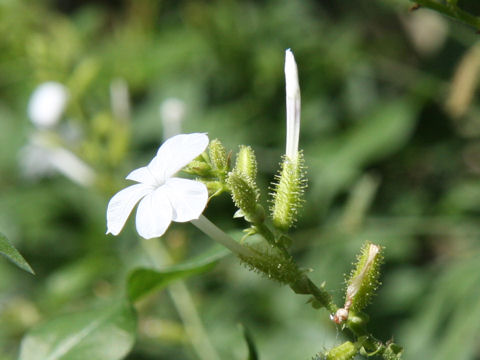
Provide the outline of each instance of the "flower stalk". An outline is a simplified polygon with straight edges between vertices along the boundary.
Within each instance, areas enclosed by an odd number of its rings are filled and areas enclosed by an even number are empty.
[[[446,4],[441,3],[435,0],[410,0],[419,6],[420,6],[434,10],[442,14],[473,27],[478,31],[480,31],[480,17],[473,15],[466,11],[461,9],[457,6],[456,1],[450,1]]]

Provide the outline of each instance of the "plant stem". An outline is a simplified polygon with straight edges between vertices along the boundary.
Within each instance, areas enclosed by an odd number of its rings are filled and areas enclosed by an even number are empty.
[[[413,2],[424,7],[437,11],[447,16],[469,25],[480,31],[480,17],[471,14],[461,9],[453,3],[447,4],[440,3],[434,0],[410,0]]]
[[[220,360],[220,358],[210,341],[197,311],[191,295],[187,287],[183,281],[178,281],[168,286],[168,291],[176,309],[183,323],[185,330],[193,348],[200,360]],[[142,243],[146,249],[148,254],[158,267],[172,264],[172,259],[168,251],[158,239],[144,240]]]
[[[202,214],[198,220],[190,221],[205,234],[229,249],[239,257],[255,257],[259,255],[252,252],[247,248],[237,242],[205,217]],[[333,301],[332,297],[328,291],[321,287],[316,286],[310,278],[306,274],[302,273],[302,275],[292,283],[288,284],[295,293],[305,295],[311,295],[320,306],[326,308],[331,315],[335,314],[338,308]],[[378,353],[382,354],[386,351],[386,346],[366,331],[364,319],[360,319],[360,322],[348,322],[344,325],[350,329],[356,338],[364,338],[363,345],[366,350],[372,353]],[[264,236],[270,244],[274,240],[274,235],[264,223],[255,225],[260,235]],[[291,257],[287,251],[286,256]]]
[[[193,220],[190,222],[194,225],[200,230],[215,241],[221,244],[233,252],[234,254],[245,257],[257,256],[247,248],[243,246],[236,241],[219,228],[207,218],[202,214],[199,219]]]
[[[203,232],[214,240],[225,246],[238,256],[243,257],[258,257],[258,254],[252,252],[247,248],[241,245],[205,217],[202,214],[199,219],[190,221]],[[330,295],[325,289],[317,287],[304,273],[301,278],[297,280],[295,284],[289,284],[293,291],[299,294],[306,294],[311,295],[324,307],[331,313],[335,313],[337,309]],[[270,230],[265,225],[261,228],[260,235],[267,236],[274,238]],[[291,257],[283,247],[284,254],[290,258]]]

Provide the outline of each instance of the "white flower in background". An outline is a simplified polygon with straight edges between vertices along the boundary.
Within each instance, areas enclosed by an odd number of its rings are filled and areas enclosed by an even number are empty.
[[[95,180],[95,173],[89,166],[74,154],[68,150],[60,146],[50,134],[43,132],[39,132],[31,136],[28,144],[21,149],[20,156],[20,164],[22,173],[28,178],[35,179],[45,176],[49,176],[56,172],[60,172],[68,178],[79,185],[86,186],[92,185]]]
[[[146,239],[162,236],[172,221],[185,222],[200,218],[208,200],[208,191],[204,183],[196,181],[174,177],[175,173],[179,171],[204,151],[209,144],[208,135],[201,133],[192,134],[181,134],[173,137],[164,142],[151,162],[146,166],[132,171],[125,179],[139,182],[122,190],[113,196],[108,205],[107,212],[107,233],[115,235],[119,234],[135,205],[140,201],[136,215],[136,226],[138,233]]]
[[[172,97],[164,100],[160,105],[160,115],[162,120],[163,134],[163,138],[166,139],[178,134],[181,133],[182,122],[186,112],[186,107],[185,103],[181,100],[177,98]]]
[[[58,123],[62,114],[65,109],[67,101],[69,96],[67,88],[61,84],[56,82],[45,82],[37,87],[31,95],[28,105],[28,115],[31,120],[36,126],[45,128],[53,126]]]
[[[286,156],[291,160],[296,160],[298,153],[300,126],[300,114],[301,104],[297,65],[295,61],[294,56],[291,50],[287,48],[285,55],[285,67],[286,93],[287,130],[286,145]]]

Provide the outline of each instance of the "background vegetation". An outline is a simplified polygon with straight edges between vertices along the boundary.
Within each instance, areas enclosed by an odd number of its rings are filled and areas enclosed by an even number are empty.
[[[368,240],[386,246],[381,289],[369,309],[372,332],[385,341],[392,337],[405,348],[405,359],[480,359],[480,140],[480,102],[476,91],[480,66],[479,35],[472,29],[424,9],[409,13],[409,1],[315,1],[311,0],[217,1],[50,1],[0,0],[0,228],[30,263],[37,276],[23,272],[6,261],[0,261],[0,359],[16,359],[21,338],[33,325],[56,315],[101,304],[124,293],[124,278],[135,265],[149,262],[131,220],[120,237],[105,236],[105,208],[110,196],[128,183],[122,180],[129,171],[145,164],[155,154],[164,134],[159,106],[171,96],[185,102],[184,132],[207,132],[234,150],[240,143],[252,145],[258,155],[261,180],[265,185],[272,179],[284,146],[285,125],[283,60],[285,48],[293,48],[298,65],[302,92],[302,129],[300,145],[305,151],[309,182],[306,205],[294,235],[294,253],[304,267],[313,268],[312,278],[343,296],[343,279],[363,241]],[[343,340],[324,314],[305,306],[303,299],[240,266],[236,258],[227,257],[212,271],[186,281],[213,345],[223,359],[241,359],[246,357],[246,346],[238,322],[250,329],[262,359],[309,359],[316,353]],[[34,176],[21,157],[36,129],[27,116],[28,98],[37,85],[51,79],[67,85],[71,97],[64,117],[55,130],[66,146],[94,169],[99,179],[90,187],[80,186],[55,172],[45,176]],[[180,319],[166,291],[147,298],[139,306],[138,341],[128,359],[196,359]],[[163,240],[177,262],[190,258],[212,243],[189,224],[174,224]],[[227,197],[212,203],[206,215],[235,235],[241,221],[232,219],[234,209]],[[124,118],[111,107],[111,86],[127,83],[131,99],[131,113]],[[475,0],[461,4],[473,12],[480,13]]]

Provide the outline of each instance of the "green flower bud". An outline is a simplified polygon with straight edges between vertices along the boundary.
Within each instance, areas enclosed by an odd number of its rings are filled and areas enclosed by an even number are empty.
[[[263,210],[258,203],[259,191],[254,181],[249,177],[235,171],[231,171],[227,177],[227,184],[230,188],[233,200],[236,206],[241,210],[243,215],[247,221],[255,223],[262,220],[263,214]]]
[[[276,176],[276,182],[273,186],[273,206],[270,208],[274,226],[282,231],[286,232],[296,222],[299,208],[301,207],[303,201],[302,197],[306,185],[306,181],[304,167],[303,153],[299,152],[297,157],[293,160],[284,156],[279,175]]]
[[[344,343],[335,347],[328,351],[325,355],[325,359],[328,360],[350,360],[354,358],[358,351],[357,347],[352,342],[348,341]]]
[[[241,145],[239,151],[237,155],[235,169],[236,172],[250,178],[253,181],[255,181],[257,173],[257,163],[255,155],[253,149],[249,146]]]
[[[217,172],[220,177],[224,177],[228,170],[228,159],[226,151],[223,145],[218,139],[215,139],[210,142],[209,147],[209,155],[212,165],[213,170]]]
[[[357,263],[347,282],[346,298],[344,307],[348,312],[349,308],[355,312],[360,312],[370,301],[378,287],[379,286],[380,266],[383,261],[383,257],[381,253],[381,247],[367,241],[362,248],[361,253],[358,257]]]

